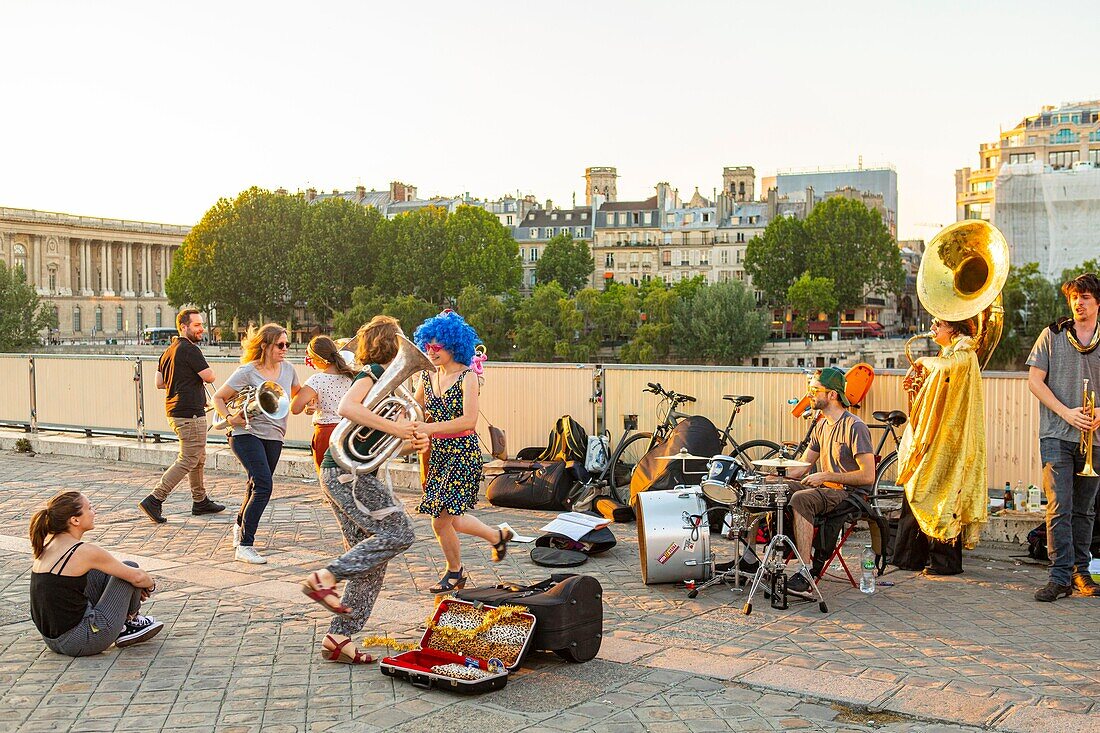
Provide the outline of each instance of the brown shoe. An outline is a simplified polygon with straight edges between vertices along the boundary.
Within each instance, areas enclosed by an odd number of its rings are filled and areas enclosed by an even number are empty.
[[[1076,593],[1082,596],[1100,596],[1100,585],[1095,582],[1090,574],[1084,573],[1076,573],[1072,579],[1073,585]]]

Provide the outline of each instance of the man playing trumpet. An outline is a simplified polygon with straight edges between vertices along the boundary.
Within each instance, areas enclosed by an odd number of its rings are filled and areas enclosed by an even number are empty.
[[[1026,362],[1030,368],[1029,388],[1040,402],[1040,453],[1043,466],[1043,489],[1047,499],[1047,547],[1050,560],[1049,583],[1034,594],[1037,601],[1050,602],[1076,591],[1083,596],[1100,596],[1100,588],[1088,572],[1097,491],[1100,478],[1086,475],[1086,464],[1096,465],[1097,457],[1094,434],[1100,424],[1095,408],[1085,408],[1083,397],[1085,379],[1092,385],[1100,384],[1100,332],[1097,325],[1100,280],[1095,273],[1085,273],[1063,284],[1062,289],[1073,317],[1062,319],[1041,332]],[[1092,457],[1084,455],[1085,446],[1091,447]]]

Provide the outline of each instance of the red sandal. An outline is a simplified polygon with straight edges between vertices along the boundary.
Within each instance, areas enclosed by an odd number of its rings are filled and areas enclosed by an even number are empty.
[[[374,662],[375,658],[371,654],[359,650],[353,647],[350,656],[343,653],[343,648],[352,641],[349,637],[340,642],[336,642],[335,637],[331,634],[326,634],[325,639],[330,641],[337,646],[333,649],[329,649],[322,647],[321,654],[322,658],[329,661],[347,664],[368,664]]]
[[[312,582],[308,581],[302,584],[302,593],[329,611],[337,615],[347,615],[351,614],[352,610],[340,601],[339,596],[334,587],[324,587],[321,585],[320,578],[317,572],[313,572],[311,575]],[[330,604],[325,600],[329,597],[334,597],[338,600],[338,605],[334,606]]]

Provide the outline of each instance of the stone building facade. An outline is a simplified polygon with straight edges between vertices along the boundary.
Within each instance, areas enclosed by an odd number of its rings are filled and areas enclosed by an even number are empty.
[[[175,310],[169,306],[164,288],[165,279],[171,270],[173,255],[191,228],[185,226],[102,218],[14,208],[0,208],[0,260],[10,267],[20,266],[39,295],[54,307],[59,327],[49,338],[58,340],[136,339],[144,327],[173,327]]]

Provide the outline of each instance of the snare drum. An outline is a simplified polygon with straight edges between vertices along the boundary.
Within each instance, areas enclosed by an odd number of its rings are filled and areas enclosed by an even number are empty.
[[[685,487],[668,490],[643,492],[637,495],[637,522],[642,576],[644,584],[673,583],[689,580],[704,580],[710,577],[710,534],[705,504],[699,487]],[[696,528],[693,517],[700,517],[702,523]]]
[[[701,485],[702,492],[707,499],[720,505],[731,506],[739,505],[741,498],[741,486],[748,473],[742,465],[733,457],[722,455],[714,455],[707,465],[708,473]]]
[[[789,494],[789,487],[785,481],[758,481],[745,483],[742,487],[742,507],[758,511],[773,511],[778,509],[780,496],[784,501],[784,505]]]

